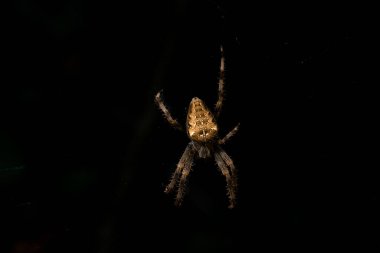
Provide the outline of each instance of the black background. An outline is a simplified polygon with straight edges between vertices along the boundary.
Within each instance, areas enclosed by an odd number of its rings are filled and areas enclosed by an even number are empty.
[[[376,168],[369,160],[374,152],[371,148],[374,100],[368,89],[371,53],[369,28],[371,15],[358,6],[249,4],[248,1],[191,1],[179,0],[157,1],[39,1],[17,0],[10,5],[3,33],[4,63],[0,97],[0,154],[1,252],[139,252],[147,250],[170,252],[269,252],[275,250],[291,250],[296,251],[356,249],[363,251],[378,249],[375,232],[379,219]],[[189,140],[185,134],[172,129],[162,117],[152,98],[163,88],[164,98],[173,115],[184,124],[188,102],[196,95],[210,105],[216,102],[220,44],[224,46],[226,61],[226,99],[219,122],[222,136],[240,122],[241,127],[238,133],[224,148],[233,159],[239,171],[238,206],[232,210],[227,209],[224,179],[212,160],[197,160],[189,177],[188,191],[181,209],[173,206],[174,195],[165,195],[163,190]]]

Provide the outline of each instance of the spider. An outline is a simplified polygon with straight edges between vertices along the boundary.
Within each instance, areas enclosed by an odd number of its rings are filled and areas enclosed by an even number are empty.
[[[224,72],[225,68],[223,48],[221,45],[220,50],[221,55],[220,60],[220,69],[218,86],[218,99],[214,109],[214,115],[200,98],[196,97],[192,98],[188,109],[186,127],[186,131],[190,141],[185,150],[170,180],[165,189],[165,193],[171,193],[178,184],[178,187],[175,202],[175,206],[181,206],[184,197],[187,179],[195,158],[210,158],[213,156],[218,166],[226,180],[227,186],[227,195],[229,199],[229,208],[233,208],[236,203],[237,177],[236,169],[232,160],[228,154],[222,149],[221,145],[225,144],[238,130],[239,124],[234,128],[223,138],[218,138],[218,127],[216,120],[220,113],[224,98]],[[183,131],[184,129],[177,120],[173,118],[164,103],[162,97],[162,90],[155,95],[155,101],[159,107],[167,121],[175,128]]]

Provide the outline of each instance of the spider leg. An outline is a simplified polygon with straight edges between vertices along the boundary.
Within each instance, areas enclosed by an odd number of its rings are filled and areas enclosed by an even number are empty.
[[[224,98],[224,79],[225,67],[225,63],[223,47],[222,45],[220,48],[221,53],[220,66],[219,78],[218,87],[218,100],[216,104],[215,105],[215,116],[218,117],[220,113]]]
[[[176,206],[180,206],[182,202],[183,198],[185,194],[187,178],[190,173],[193,161],[194,156],[194,152],[188,153],[186,161],[184,163],[181,177],[179,181],[177,194],[176,197],[175,204]]]
[[[237,186],[237,171],[232,159],[231,158],[219,145],[216,150],[221,156],[224,161],[230,170],[231,176],[232,176],[232,180],[234,187],[234,188],[236,192]]]
[[[227,184],[227,191],[230,203],[229,208],[233,208],[235,206],[236,202],[237,179],[236,173],[236,169],[231,158],[230,158],[222,148],[218,147],[215,151],[215,160],[223,175],[225,176]]]
[[[181,126],[177,120],[172,117],[169,111],[165,105],[162,98],[162,91],[161,91],[157,93],[155,97],[155,101],[159,107],[159,108],[163,113],[164,116],[169,123],[170,124],[175,128],[181,130],[183,130],[182,126]]]
[[[175,186],[178,181],[183,169],[184,169],[189,162],[191,163],[193,159],[194,152],[193,151],[192,143],[189,143],[184,152],[180,160],[174,173],[173,174],[169,183],[166,187],[165,189],[165,193],[169,193],[173,190]]]
[[[240,124],[240,123],[236,126],[235,127],[235,128],[230,131],[225,137],[219,140],[218,139],[218,144],[223,145],[221,144],[225,144],[233,135],[235,135],[239,128]]]

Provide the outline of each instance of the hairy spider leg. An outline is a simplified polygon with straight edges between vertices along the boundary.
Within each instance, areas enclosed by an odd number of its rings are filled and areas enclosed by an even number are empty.
[[[220,144],[221,145],[226,143],[230,138],[236,134],[239,128],[240,124],[240,123],[236,126],[234,127],[236,128],[234,128],[223,138],[219,140],[218,139],[218,144]]]
[[[220,147],[215,150],[215,160],[223,175],[225,176],[227,184],[227,191],[230,203],[229,208],[234,208],[236,201],[236,190],[237,186],[236,177],[236,173],[235,168],[232,161],[226,153],[225,153]],[[226,163],[226,157],[228,158]]]
[[[220,66],[219,74],[218,91],[218,99],[216,104],[215,105],[215,116],[218,117],[220,113],[223,104],[224,96],[224,85],[225,79],[224,81],[225,71],[225,62],[223,46],[221,46],[220,49],[221,53]]]
[[[194,153],[190,153],[187,158],[186,161],[183,166],[182,174],[180,180],[178,184],[178,188],[176,197],[175,204],[176,206],[180,206],[184,197],[186,188],[186,185],[187,179],[190,173],[193,162],[194,157]]]
[[[218,152],[230,170],[233,186],[236,194],[237,186],[237,171],[232,159],[230,157],[219,145],[216,149],[218,150],[215,152]]]
[[[194,154],[193,148],[191,143],[189,143],[184,152],[180,160],[174,173],[173,174],[169,183],[166,187],[165,189],[165,193],[169,193],[173,190],[176,185],[183,170],[186,166],[187,164],[192,163]]]
[[[164,116],[169,123],[171,125],[175,128],[181,130],[183,130],[182,126],[180,125],[178,121],[171,116],[171,114],[165,105],[162,98],[162,89],[161,91],[157,93],[155,97],[155,101],[159,107],[159,108],[162,112]]]

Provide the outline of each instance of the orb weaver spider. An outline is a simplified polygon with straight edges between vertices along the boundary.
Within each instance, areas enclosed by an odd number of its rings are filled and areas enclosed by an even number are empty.
[[[229,155],[222,149],[221,145],[225,144],[238,130],[239,124],[234,128],[223,138],[218,138],[218,126],[216,120],[219,116],[224,98],[224,75],[225,67],[223,47],[221,46],[220,51],[221,55],[220,60],[220,67],[218,87],[218,99],[214,109],[214,115],[200,98],[194,97],[191,101],[188,109],[186,127],[186,131],[190,141],[181,157],[176,169],[172,175],[171,179],[165,189],[165,193],[171,193],[177,184],[178,186],[175,202],[175,206],[180,206],[184,197],[187,179],[195,158],[210,158],[213,156],[218,166],[226,180],[227,186],[227,195],[229,199],[229,208],[233,208],[236,203],[237,179],[237,172],[233,162]],[[173,118],[164,103],[162,97],[162,90],[155,95],[155,101],[159,107],[167,121],[176,129],[183,130],[183,128],[177,120]]]

